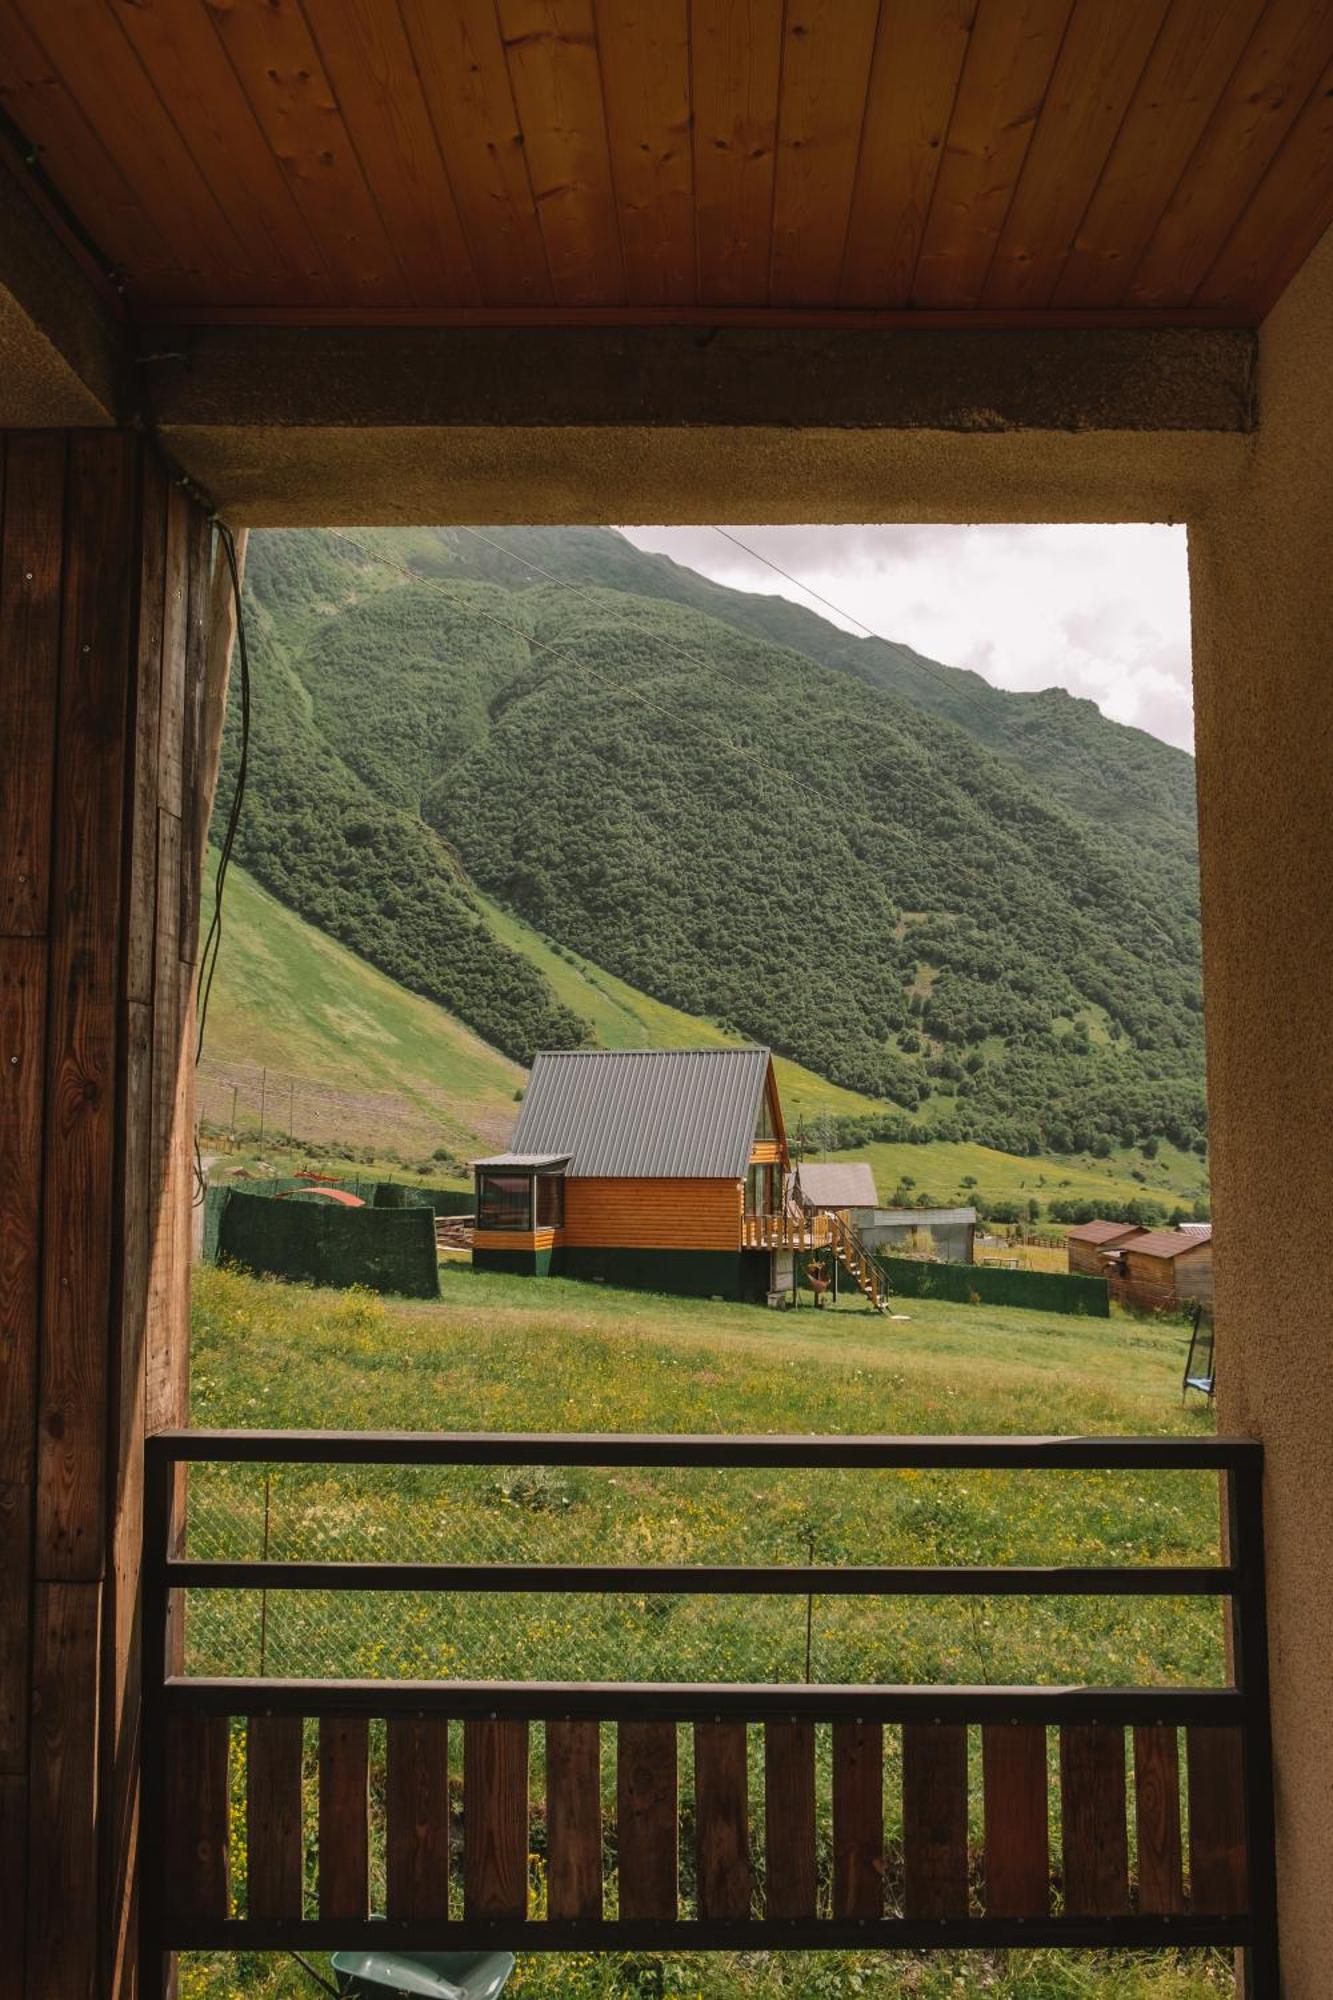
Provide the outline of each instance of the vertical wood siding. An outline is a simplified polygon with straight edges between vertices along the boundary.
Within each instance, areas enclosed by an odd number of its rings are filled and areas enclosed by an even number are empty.
[[[0,1527],[0,1877],[3,1881],[4,1995],[76,2000],[127,1990],[136,1957],[132,1879],[137,1825],[141,1473],[145,1427],[185,1419],[193,977],[199,890],[181,819],[199,810],[192,796],[212,530],[141,437],[110,432],[0,434]]]

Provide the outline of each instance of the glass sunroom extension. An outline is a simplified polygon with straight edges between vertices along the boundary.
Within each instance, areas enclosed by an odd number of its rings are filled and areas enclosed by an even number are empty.
[[[539,1228],[561,1228],[563,1221],[564,1197],[564,1176],[569,1156],[505,1154],[475,1164],[477,1226],[482,1229],[530,1232]]]

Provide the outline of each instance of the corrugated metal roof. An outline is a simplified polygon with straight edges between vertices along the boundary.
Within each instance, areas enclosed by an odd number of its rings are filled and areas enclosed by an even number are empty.
[[[491,1169],[520,1169],[530,1171],[553,1167],[564,1164],[570,1156],[566,1153],[548,1154],[510,1151],[474,1161],[473,1167]]]
[[[1134,1255],[1147,1255],[1158,1258],[1171,1259],[1186,1253],[1211,1246],[1211,1227],[1207,1234],[1193,1233],[1170,1229],[1151,1231],[1124,1245],[1125,1250]]]
[[[809,1205],[820,1210],[836,1210],[876,1207],[878,1199],[872,1165],[868,1162],[805,1162],[795,1167],[792,1177]]]
[[[977,1221],[977,1211],[973,1206],[951,1209],[876,1209],[870,1227],[890,1227],[923,1228],[953,1226],[974,1226]]]
[[[559,1151],[569,1156],[569,1177],[742,1178],[748,1169],[755,1127],[770,1062],[767,1048],[675,1051],[558,1051],[537,1054],[512,1142],[515,1152]]]
[[[1143,1232],[1141,1225],[1098,1218],[1072,1227],[1068,1231],[1069,1238],[1091,1243],[1103,1243]]]

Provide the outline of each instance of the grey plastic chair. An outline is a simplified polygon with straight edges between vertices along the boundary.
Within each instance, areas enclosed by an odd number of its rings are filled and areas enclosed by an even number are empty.
[[[331,1960],[341,1993],[353,2000],[387,2000],[387,1996],[426,1996],[426,2000],[496,2000],[514,1967],[514,1955],[507,1953],[422,1953],[404,1954],[382,1951],[336,1953]]]

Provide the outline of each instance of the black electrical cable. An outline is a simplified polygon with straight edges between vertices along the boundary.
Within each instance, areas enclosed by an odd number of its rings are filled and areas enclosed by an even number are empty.
[[[288,1955],[305,1971],[310,1978],[326,1992],[335,1996],[335,2000],[339,2000],[339,1989],[324,1978],[300,1953],[289,1949]]]
[[[241,739],[236,779],[221,848],[215,883],[214,910],[200,960],[199,1014],[196,1053],[196,1065],[202,1055],[211,989],[222,938],[223,895],[246,786],[250,730],[251,692],[247,639],[242,601],[240,575],[234,537],[230,528],[220,521],[217,526],[230,573],[236,614],[236,636],[240,667],[241,705]]]

